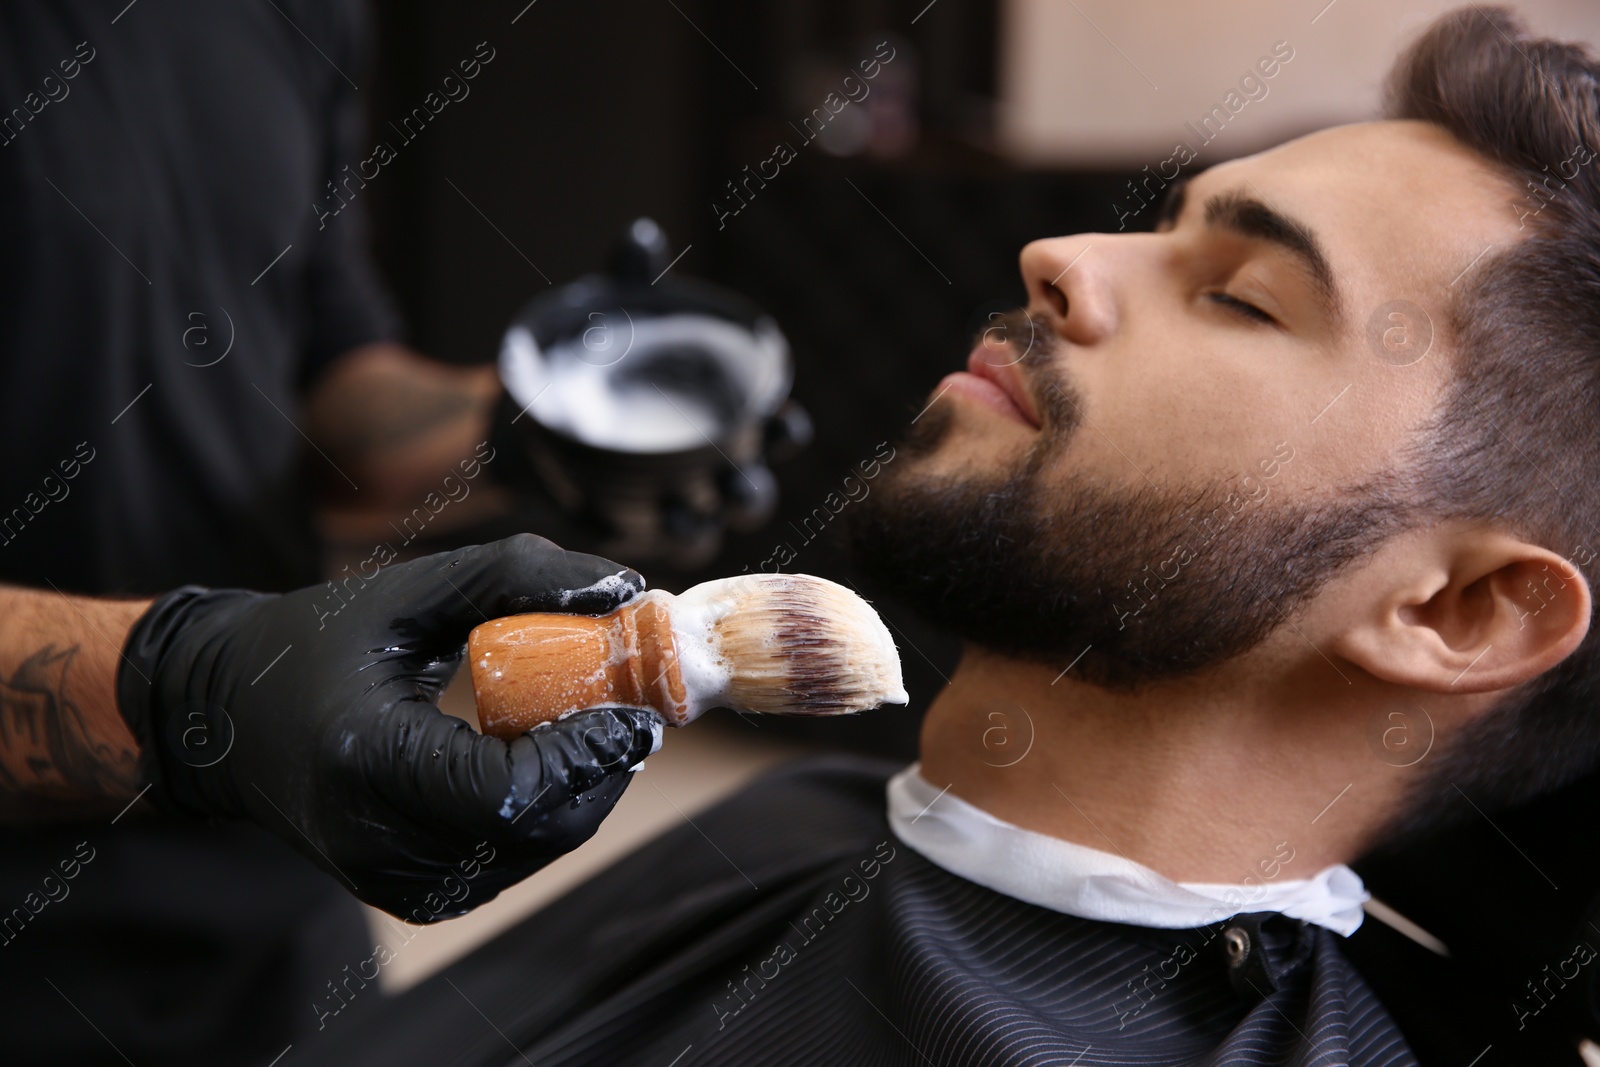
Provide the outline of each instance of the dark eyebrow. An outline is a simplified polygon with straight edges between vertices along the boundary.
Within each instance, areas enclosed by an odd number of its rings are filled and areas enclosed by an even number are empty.
[[[1208,225],[1246,238],[1270,243],[1286,251],[1296,259],[1310,278],[1328,314],[1336,321],[1340,319],[1342,304],[1330,262],[1314,232],[1303,223],[1277,210],[1261,200],[1233,191],[1216,194],[1206,202],[1205,219]]]
[[[1181,213],[1185,202],[1187,189],[1190,178],[1184,177],[1171,182],[1156,213],[1154,224],[1158,230],[1167,225],[1175,223]]]

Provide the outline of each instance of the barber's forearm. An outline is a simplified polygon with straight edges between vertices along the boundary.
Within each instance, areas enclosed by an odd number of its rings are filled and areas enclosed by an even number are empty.
[[[436,488],[440,479],[486,440],[500,385],[493,366],[457,367],[431,360],[401,345],[384,343],[364,346],[344,355],[321,377],[307,401],[307,434],[338,470],[325,480],[332,499],[344,505],[372,509],[410,507],[422,494]]]
[[[131,627],[151,602],[103,600],[0,586],[0,821],[15,823],[115,814],[137,794],[138,746],[117,708],[115,689],[122,648]]]

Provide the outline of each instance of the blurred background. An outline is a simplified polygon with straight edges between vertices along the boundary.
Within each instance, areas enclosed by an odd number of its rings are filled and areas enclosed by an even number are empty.
[[[1023,301],[1015,258],[1029,239],[1061,233],[1150,228],[1143,184],[1190,153],[1186,174],[1326,125],[1376,116],[1382,76],[1405,41],[1450,4],[1439,0],[1005,0],[769,0],[758,5],[721,0],[505,0],[467,5],[390,0],[375,8],[371,76],[361,84],[373,137],[405,146],[360,193],[372,217],[375,251],[420,350],[450,361],[493,361],[508,323],[532,297],[601,267],[611,241],[637,216],[656,219],[671,242],[672,275],[701,277],[739,292],[777,318],[796,361],[793,394],[812,416],[816,438],[799,455],[774,465],[780,493],[776,517],[757,530],[730,535],[712,561],[691,571],[642,566],[654,585],[676,590],[701,579],[760,569],[782,545],[793,553],[782,569],[853,581],[822,503],[903,430],[943,374],[960,366],[986,316]],[[403,987],[648,837],[723,795],[775,760],[818,748],[850,748],[908,760],[915,754],[917,717],[954,665],[957,645],[890,603],[881,605],[901,648],[911,707],[820,723],[709,717],[669,740],[594,843],[467,918],[429,929],[388,932],[413,944],[384,975]],[[1539,32],[1600,42],[1600,5],[1590,0],[1527,0],[1514,4]],[[495,52],[469,92],[409,138],[397,127],[483,41]],[[333,522],[330,568],[371,541],[341,544]],[[453,707],[470,716],[470,698],[456,686]],[[472,532],[473,539],[511,532],[503,524]],[[524,526],[562,539],[533,514]]]

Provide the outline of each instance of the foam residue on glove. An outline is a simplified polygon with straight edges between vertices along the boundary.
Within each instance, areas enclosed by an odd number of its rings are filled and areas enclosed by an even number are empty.
[[[642,592],[644,580],[640,575],[637,586],[627,577],[631,572],[625,569],[603,577],[590,585],[561,592],[556,600],[564,608],[580,597],[593,594],[606,594],[616,599],[619,605],[632,599]]]

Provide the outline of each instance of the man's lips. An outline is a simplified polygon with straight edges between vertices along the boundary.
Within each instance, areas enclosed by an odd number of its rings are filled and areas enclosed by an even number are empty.
[[[943,380],[942,387],[959,392],[1037,430],[1042,425],[1015,361],[996,365],[985,359],[986,347],[980,343],[969,355],[967,371],[950,374]]]

